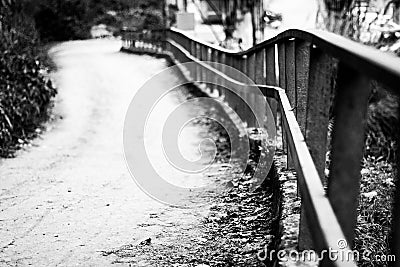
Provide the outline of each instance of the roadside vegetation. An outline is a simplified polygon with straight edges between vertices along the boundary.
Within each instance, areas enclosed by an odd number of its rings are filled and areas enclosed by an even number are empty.
[[[90,38],[92,26],[101,25],[106,26],[108,31],[117,36],[120,29],[124,27],[133,27],[139,29],[158,27],[162,26],[162,1],[150,0],[140,0],[136,1],[120,0],[39,0],[29,4],[29,9],[33,14],[38,31],[43,41],[59,41]]]
[[[395,188],[396,163],[395,162],[397,155],[394,153],[397,145],[397,137],[399,133],[399,120],[397,114],[398,108],[398,98],[385,91],[384,87],[375,83],[373,85],[374,90],[370,102],[368,111],[367,130],[364,159],[361,174],[361,182],[357,224],[356,228],[355,247],[360,253],[368,256],[360,260],[359,266],[389,266],[391,262],[383,262],[379,260],[384,257],[391,254],[390,247],[392,223],[392,210]]]
[[[46,67],[41,63],[38,34],[34,26],[33,18],[26,16],[22,7],[19,3],[3,2],[0,7],[0,80],[0,156],[5,157],[11,156],[16,148],[38,132],[38,127],[47,117],[47,110],[56,91],[46,77]]]

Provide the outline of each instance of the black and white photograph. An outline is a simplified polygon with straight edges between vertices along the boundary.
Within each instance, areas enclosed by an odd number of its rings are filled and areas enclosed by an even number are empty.
[[[400,267],[400,0],[0,0],[0,267],[41,266],[180,267]]]

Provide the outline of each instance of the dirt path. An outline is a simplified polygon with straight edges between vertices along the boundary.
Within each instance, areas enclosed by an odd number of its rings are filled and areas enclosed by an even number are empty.
[[[190,210],[174,209],[156,202],[139,190],[131,178],[125,165],[122,144],[122,128],[126,109],[134,93],[144,81],[167,66],[165,60],[119,53],[119,41],[86,41],[63,44],[52,49],[51,53],[59,69],[55,76],[59,92],[55,112],[61,118],[52,125],[52,129],[34,141],[33,147],[19,153],[16,158],[3,160],[0,165],[0,266],[99,266],[110,265],[114,258],[102,256],[101,251],[132,243],[170,228],[177,224],[194,226],[197,222],[196,215],[203,210]]]
[[[183,186],[198,187],[208,183],[220,186],[215,189],[206,188],[205,194],[190,196],[187,200],[191,203],[209,203],[199,207],[184,209],[175,208],[159,203],[141,191],[133,181],[126,166],[123,153],[122,137],[125,114],[132,97],[146,80],[167,67],[167,62],[163,59],[119,53],[120,45],[118,41],[99,40],[64,43],[53,48],[50,52],[59,69],[53,76],[59,91],[54,111],[56,120],[48,125],[48,130],[33,142],[32,146],[18,153],[17,158],[1,160],[0,165],[0,266],[201,266],[265,266],[257,259],[257,254],[271,239],[274,224],[273,192],[267,189],[250,192],[251,175],[241,176],[236,163],[226,164],[229,157],[229,140],[220,127],[203,118],[219,112],[211,106],[196,101],[180,112],[186,121],[200,115],[180,133],[184,136],[179,146],[181,153],[189,158],[198,156],[200,140],[211,138],[217,147],[217,160],[208,171],[189,180],[187,175],[176,175],[169,162],[165,160],[158,139],[161,135],[165,111],[195,96],[202,96],[198,90],[185,85],[183,90],[166,96],[161,102],[163,106],[149,117],[149,134],[144,137],[151,163],[166,177]],[[180,76],[173,73],[168,75],[155,90],[168,89]],[[224,127],[231,129],[239,136],[235,125],[226,116]]]

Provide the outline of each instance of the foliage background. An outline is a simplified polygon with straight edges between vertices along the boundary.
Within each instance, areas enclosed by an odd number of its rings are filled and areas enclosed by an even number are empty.
[[[122,0],[38,0],[27,2],[26,6],[34,18],[36,26],[40,36],[43,41],[60,41],[76,39],[84,39],[90,37],[90,31],[91,27],[99,24],[103,24],[107,25],[109,30],[117,34],[121,27],[134,27],[138,29],[157,27],[162,26],[162,1],[148,0],[138,0],[134,1]]]
[[[17,144],[21,144],[37,130],[38,125],[47,118],[47,110],[50,104],[50,100],[57,93],[45,75],[45,68],[40,59],[40,45],[38,33],[35,28],[33,18],[25,15],[24,10],[24,5],[20,2],[8,2],[2,1],[0,8],[0,101],[0,156],[11,156]]]

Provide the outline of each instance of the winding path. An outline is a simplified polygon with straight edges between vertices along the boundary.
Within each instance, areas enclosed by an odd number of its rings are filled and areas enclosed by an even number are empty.
[[[67,42],[52,48],[51,54],[58,67],[54,77],[59,92],[54,111],[58,119],[48,125],[48,131],[34,141],[32,147],[18,153],[16,158],[2,160],[0,164],[0,266],[103,266],[111,264],[112,258],[102,256],[101,251],[127,244],[156,233],[163,228],[177,224],[196,224],[196,210],[189,210],[174,209],[161,204],[152,199],[139,190],[130,176],[124,161],[122,142],[122,130],[124,117],[129,103],[136,90],[149,78],[167,66],[165,60],[119,53],[120,43],[116,41],[104,40]]]

